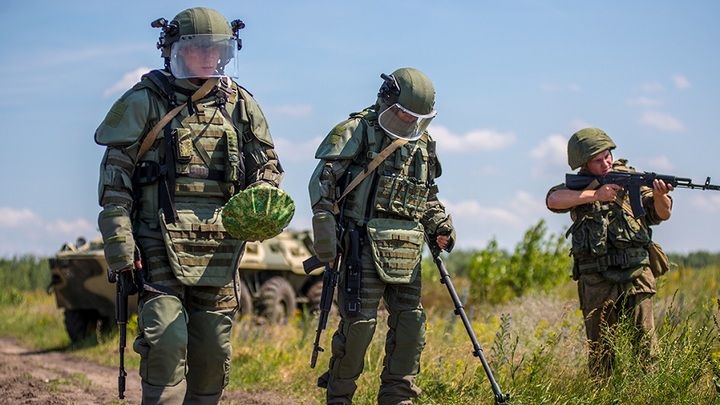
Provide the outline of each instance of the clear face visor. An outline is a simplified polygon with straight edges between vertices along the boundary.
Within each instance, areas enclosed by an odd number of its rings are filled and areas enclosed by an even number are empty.
[[[236,56],[238,47],[238,39],[228,35],[206,34],[181,36],[179,40],[172,44],[170,59],[170,65],[172,73],[177,79],[198,78],[203,79],[226,76],[238,78],[237,60]]]
[[[378,117],[378,122],[382,129],[392,137],[405,139],[412,141],[419,139],[437,113],[435,109],[428,114],[417,114],[405,108],[397,102],[380,113]]]

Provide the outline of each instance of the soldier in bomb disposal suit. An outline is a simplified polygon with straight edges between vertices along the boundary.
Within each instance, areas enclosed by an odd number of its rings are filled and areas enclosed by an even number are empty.
[[[309,182],[309,192],[313,212],[314,248],[320,261],[331,263],[336,257],[338,243],[343,250],[339,277],[338,298],[341,321],[332,339],[332,356],[328,371],[319,378],[318,385],[327,389],[327,404],[351,404],[357,386],[356,381],[363,370],[365,353],[376,329],[378,308],[383,299],[389,314],[387,335],[378,404],[411,404],[421,391],[413,381],[420,370],[420,356],[425,344],[425,314],[421,304],[421,255],[425,239],[448,252],[454,247],[455,238],[452,220],[437,197],[438,189],[435,180],[442,174],[434,143],[426,129],[436,113],[434,87],[426,75],[413,68],[401,68],[389,75],[384,75],[376,103],[337,125],[319,146],[315,157],[320,160]],[[337,241],[336,225],[345,230]],[[336,191],[336,187],[347,183],[346,189]]]
[[[205,8],[191,8],[181,12],[169,22],[160,18],[152,24],[163,29],[158,45],[165,61],[165,69],[148,72],[136,85],[117,100],[95,133],[95,142],[106,147],[100,170],[99,201],[102,208],[98,221],[105,245],[105,254],[110,270],[118,274],[134,271],[143,282],[140,288],[139,334],[132,348],[141,355],[140,371],[144,404],[217,404],[228,381],[231,356],[230,333],[233,313],[237,308],[237,266],[244,248],[244,241],[228,234],[221,220],[221,208],[236,193],[250,187],[278,187],[283,174],[264,115],[251,94],[236,83],[236,53],[241,47],[237,31],[245,26],[239,19],[230,23],[217,11]]]

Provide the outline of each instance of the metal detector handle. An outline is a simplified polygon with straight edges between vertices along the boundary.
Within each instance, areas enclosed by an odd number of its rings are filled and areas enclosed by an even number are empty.
[[[441,278],[441,283],[445,284],[455,306],[455,314],[460,316],[474,348],[473,355],[479,358],[491,385],[495,398],[495,404],[500,405],[506,404],[509,400],[509,394],[503,393],[495,379],[488,363],[483,354],[483,351],[478,341],[459,297],[450,278],[450,276],[440,256],[440,249],[434,248],[432,243],[428,240],[426,234],[426,241],[432,253],[433,259],[439,271]]]

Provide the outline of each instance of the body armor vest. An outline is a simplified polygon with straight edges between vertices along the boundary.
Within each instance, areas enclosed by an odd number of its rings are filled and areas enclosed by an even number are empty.
[[[188,104],[165,128],[154,145],[137,165],[133,179],[136,195],[139,219],[154,229],[159,228],[168,251],[168,258],[174,274],[185,285],[223,286],[231,281],[242,254],[244,243],[230,236],[222,226],[221,208],[236,191],[243,187],[244,176],[241,131],[249,128],[248,123],[241,120],[239,129],[231,120],[236,105],[242,108],[242,98],[238,103],[238,91],[228,84],[224,87],[219,86],[213,97],[208,96],[193,104]],[[172,97],[167,97],[168,103],[161,106],[160,99],[154,104],[160,118],[172,107]],[[157,87],[146,81],[140,83],[162,94]]]
[[[435,159],[434,142],[430,141],[428,135],[424,134],[418,141],[409,142],[395,150],[373,173],[365,179],[349,194],[345,203],[345,216],[360,226],[364,226],[370,218],[386,218],[408,220],[418,222],[424,213],[430,189],[433,183],[435,175],[430,169],[429,159]],[[366,144],[349,169],[353,178],[362,172],[367,164],[393,141],[377,126],[376,113],[366,111],[360,114],[365,133],[364,140]]]
[[[625,209],[621,205],[614,202],[585,204],[575,208],[570,212],[574,221],[567,234],[572,234],[572,244],[571,251],[576,263],[577,269],[581,274],[605,271],[609,268],[624,269],[638,268],[648,263],[648,255],[645,248],[650,242],[650,235],[648,230]]]
[[[216,90],[228,96],[223,99],[208,97],[202,99],[192,107],[184,108],[168,125],[158,137],[158,141],[138,163],[133,179],[136,191],[140,189],[135,206],[142,208],[138,214],[140,219],[150,224],[153,229],[157,226],[157,213],[159,209],[168,210],[167,204],[184,203],[209,203],[222,205],[236,192],[243,187],[242,135],[238,133],[249,126],[241,120],[239,129],[229,119],[237,105],[242,108],[242,98],[239,103],[237,92],[231,88]],[[167,103],[159,98],[153,103],[159,117],[171,108],[174,101],[180,94],[173,93],[173,97],[166,97]],[[165,91],[146,79],[140,85],[145,86],[164,96]],[[221,107],[226,108],[227,116],[223,114]]]

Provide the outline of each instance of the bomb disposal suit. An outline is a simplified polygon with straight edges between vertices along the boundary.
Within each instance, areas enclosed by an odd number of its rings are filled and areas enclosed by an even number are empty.
[[[641,187],[641,201],[646,213],[638,218],[633,217],[627,193],[622,191],[615,201],[599,201],[578,205],[568,209],[549,209],[557,213],[569,213],[573,222],[567,233],[572,242],[571,253],[574,259],[573,279],[577,280],[580,305],[584,315],[587,337],[590,345],[589,358],[590,371],[597,375],[607,375],[612,365],[612,349],[604,338],[606,328],[616,323],[622,314],[627,314],[638,329],[640,355],[647,355],[650,347],[654,325],[652,306],[652,297],[656,292],[656,280],[651,270],[647,247],[651,241],[651,231],[649,226],[660,224],[664,220],[657,213],[653,188]],[[598,128],[585,128],[573,134],[568,143],[568,163],[573,170],[581,168],[578,174],[592,176],[587,167],[589,160],[603,152],[613,150],[616,146],[607,134]],[[612,162],[612,171],[635,171],[624,158]],[[548,197],[558,190],[568,190],[564,183],[549,189]]]
[[[427,125],[434,116],[434,88],[426,75],[414,69],[402,68],[388,76],[382,75],[384,80],[376,105],[357,113],[335,127],[319,146],[316,156],[320,161],[310,180],[309,191],[314,216],[313,223],[316,253],[322,261],[331,262],[337,253],[336,246],[340,245],[342,256],[338,286],[338,298],[341,321],[332,339],[332,355],[328,371],[319,380],[318,385],[327,389],[327,403],[350,404],[357,386],[356,381],[363,370],[365,354],[376,328],[378,307],[383,298],[389,313],[387,338],[378,400],[380,404],[407,404],[421,392],[413,382],[420,369],[420,356],[425,344],[425,313],[420,303],[421,287],[421,257],[425,236],[433,243],[437,235],[446,235],[450,242],[444,248],[449,251],[454,243],[454,230],[451,219],[437,197],[438,190],[434,180],[442,174],[434,142],[426,130]],[[393,151],[368,175],[342,199],[340,186],[362,175],[369,164],[398,140],[403,144]],[[337,242],[336,224],[343,239]]]
[[[194,8],[181,12],[169,23],[160,19],[152,25],[164,27],[158,46],[162,49],[166,67],[144,75],[141,81],[117,100],[95,133],[95,142],[106,147],[100,170],[99,201],[102,208],[98,221],[105,245],[105,255],[111,271],[120,272],[138,268],[144,282],[140,291],[139,334],[132,348],[141,355],[140,370],[144,403],[217,403],[228,381],[231,356],[230,333],[232,315],[237,308],[236,269],[243,252],[244,241],[231,237],[222,226],[221,209],[231,196],[247,187],[262,186],[278,187],[283,174],[264,115],[253,97],[228,76],[240,45],[236,30],[245,25],[236,19],[232,27],[219,12],[203,8]]]

